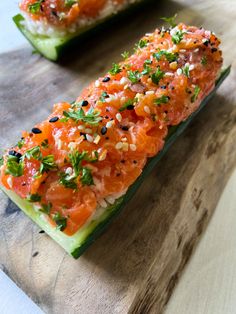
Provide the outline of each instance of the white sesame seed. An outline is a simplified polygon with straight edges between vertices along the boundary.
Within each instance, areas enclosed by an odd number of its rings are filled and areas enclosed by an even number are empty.
[[[147,90],[146,95],[153,95],[154,93],[154,91],[148,91]]]
[[[189,71],[191,71],[195,68],[194,64],[191,64],[189,67]]]
[[[144,106],[144,111],[149,114],[150,114],[150,108],[148,106]]]
[[[196,52],[200,51],[199,50],[199,48],[197,48],[193,51]]]
[[[122,142],[118,142],[115,146],[115,147],[117,150],[122,149],[123,145],[123,143]]]
[[[132,151],[136,151],[137,148],[135,144],[130,144],[130,148]]]
[[[95,87],[99,87],[100,86],[100,82],[101,81],[97,80],[95,82]]]
[[[56,142],[56,145],[58,149],[61,149],[62,147],[62,142],[59,138]]]
[[[99,157],[99,161],[102,161],[106,159],[107,154],[107,150],[104,150]]]
[[[182,73],[182,69],[180,68],[178,68],[176,72],[178,74],[176,75],[181,75]]]
[[[116,118],[120,123],[122,120],[122,115],[119,113],[116,114]]]
[[[123,76],[120,80],[120,84],[124,85],[130,82],[128,78],[124,77]]]
[[[185,53],[186,51],[186,49],[181,49],[179,50],[181,53]]]
[[[79,130],[83,130],[84,129],[84,125],[79,125],[78,128]]]
[[[13,183],[12,178],[10,175],[7,179],[7,182],[10,188],[14,187],[13,186]]]
[[[126,142],[127,140],[127,138],[125,137],[121,139],[122,142]]]
[[[84,131],[89,134],[93,133],[91,132],[93,131],[89,128],[85,128],[85,130]]]
[[[106,124],[106,128],[111,128],[113,126],[114,122],[113,119],[112,121],[108,121]]]
[[[68,167],[65,171],[66,174],[71,175],[72,175],[73,171],[72,167]]]
[[[71,142],[68,144],[68,148],[71,150],[75,149],[76,147],[76,143],[75,142]]]
[[[126,143],[123,143],[122,147],[123,151],[128,151],[129,147],[129,144],[125,142]]]
[[[98,134],[94,140],[94,143],[97,144],[98,144],[101,138]]]
[[[98,200],[99,205],[103,208],[106,208],[108,205],[104,199],[99,199],[101,200]]]
[[[87,134],[86,133],[86,138],[88,141],[89,142],[93,142],[93,137],[91,135]]]
[[[166,71],[165,76],[172,76],[175,75],[171,72],[167,72]]]

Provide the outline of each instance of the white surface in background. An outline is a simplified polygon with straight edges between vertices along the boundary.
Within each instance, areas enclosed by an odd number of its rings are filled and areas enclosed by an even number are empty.
[[[3,314],[43,314],[43,312],[24,294],[22,290],[20,290],[0,269],[0,313]]]

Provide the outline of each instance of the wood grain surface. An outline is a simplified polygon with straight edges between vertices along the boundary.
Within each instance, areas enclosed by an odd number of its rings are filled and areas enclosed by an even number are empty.
[[[235,97],[236,64],[234,61],[231,75],[210,103],[198,116],[188,129],[174,145],[141,187],[136,195],[110,227],[81,258],[77,261],[66,255],[62,249],[44,234],[11,202],[1,194],[0,203],[0,258],[1,268],[47,313],[150,313],[161,313],[166,305],[177,282],[216,206],[222,191],[236,163],[236,118]],[[1,149],[15,143],[20,136],[19,129],[30,129],[32,125],[47,116],[53,103],[60,100],[72,101],[88,82],[107,70],[113,61],[119,60],[119,53],[130,48],[141,35],[160,25],[158,17],[179,12],[179,20],[205,26],[214,30],[222,37],[226,63],[233,62],[235,55],[233,38],[236,33],[232,25],[236,3],[232,1],[218,1],[216,5],[213,1],[180,1],[176,2],[164,1],[157,3],[119,24],[115,24],[111,30],[97,36],[93,42],[85,43],[60,65],[51,63],[37,55],[32,55],[30,49],[25,49],[0,56],[0,110]]]

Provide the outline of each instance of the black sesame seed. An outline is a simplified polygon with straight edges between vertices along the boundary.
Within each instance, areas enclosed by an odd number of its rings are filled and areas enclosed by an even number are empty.
[[[8,154],[17,158],[18,159],[20,159],[22,156],[22,154],[18,152],[17,152],[14,150],[10,150],[8,153]]]
[[[121,129],[124,131],[128,131],[129,129],[129,127],[127,126],[121,126]]]
[[[109,137],[105,137],[106,140],[109,140]]]
[[[46,232],[44,230],[40,230],[39,233],[42,234]]]
[[[207,47],[208,46],[210,41],[208,40],[206,40],[203,44]]]
[[[106,82],[110,81],[110,77],[105,77],[102,81],[102,82]]]
[[[166,86],[164,85],[160,87],[162,88],[160,89],[166,89]]]
[[[133,110],[134,109],[134,105],[129,105],[125,108],[128,110]]]
[[[32,256],[32,257],[36,257],[39,253],[40,252],[35,252]]]
[[[43,132],[38,128],[32,128],[32,130],[31,130],[33,134],[39,134]]]
[[[132,161],[134,162],[132,163],[137,164],[137,161],[135,160]]]
[[[217,48],[212,48],[211,51],[213,53],[217,51]]]
[[[80,136],[84,136],[84,139],[87,140],[86,135],[86,133],[80,132]]]
[[[123,159],[119,162],[124,163],[125,163],[125,160]]]
[[[59,119],[59,117],[53,117],[48,121],[51,123],[57,122]]]
[[[26,183],[24,182],[20,185],[25,186],[26,186]]]
[[[84,106],[88,106],[88,104],[89,104],[87,100],[83,100],[81,104],[81,106],[86,107]]]
[[[104,135],[107,133],[107,129],[104,125],[101,129],[101,134]]]

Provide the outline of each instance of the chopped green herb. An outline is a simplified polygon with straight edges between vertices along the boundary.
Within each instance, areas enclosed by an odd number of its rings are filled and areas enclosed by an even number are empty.
[[[77,189],[76,176],[74,175],[70,175],[66,173],[62,173],[64,172],[60,173],[60,177],[59,182],[61,184],[67,188],[73,189]]]
[[[163,95],[162,96],[154,100],[154,103],[159,106],[162,104],[168,103],[169,99],[170,99],[169,96]]]
[[[34,14],[39,12],[41,8],[41,4],[45,1],[43,0],[39,0],[37,1],[32,4],[30,4],[28,5],[28,9],[30,13]]]
[[[165,73],[162,71],[161,72],[159,65],[156,71],[156,72],[151,75],[152,82],[155,84],[158,84],[161,79],[163,78]]]
[[[134,106],[133,103],[134,105],[134,100],[130,99],[128,101],[124,103],[124,104],[119,110],[119,112],[121,112],[127,109],[131,109],[132,107],[132,110]]]
[[[128,51],[124,51],[121,55],[125,60],[129,58],[129,52]]]
[[[172,42],[175,44],[179,44],[183,38],[184,32],[182,30],[178,30],[175,34],[172,35]]]
[[[195,102],[201,90],[199,86],[195,86],[194,90],[194,94],[191,96],[191,101],[192,103]]]
[[[190,77],[190,73],[189,66],[190,65],[186,64],[185,65],[182,69],[183,74],[187,77]]]
[[[3,156],[0,156],[0,167],[4,164],[4,160]]]
[[[20,139],[22,140],[18,141],[17,146],[21,149],[23,147],[24,143],[24,139]]]
[[[140,78],[141,75],[139,71],[128,71],[128,76],[129,80],[133,83],[137,83],[140,79]]]
[[[47,155],[47,156],[42,158],[40,167],[39,171],[41,174],[49,171],[56,170],[57,168],[57,166],[54,159],[54,155]]]
[[[175,20],[177,16],[177,14],[173,15],[175,16],[169,17],[162,17],[161,19],[170,24],[171,27],[175,27],[177,25],[175,21]]]
[[[107,92],[104,91],[104,93],[103,91],[99,99],[99,100],[104,103],[105,102],[107,97],[109,97],[107,93]]]
[[[147,58],[144,62],[144,66],[152,64],[152,60],[148,59]]]
[[[43,142],[41,144],[41,146],[45,149],[49,147],[48,140],[49,139],[47,139],[43,140]]]
[[[68,119],[64,122],[68,121],[69,118],[77,122],[80,121],[82,121],[88,124],[93,125],[98,125],[98,124],[102,119],[100,116],[100,112],[95,112],[94,108],[90,108],[87,112],[86,115],[82,108],[77,109],[79,110],[69,111],[65,111],[64,110],[63,115]]]
[[[93,178],[92,176],[91,169],[90,169],[86,167],[85,166],[82,170],[81,181],[82,185],[87,185],[89,186],[94,184]]]
[[[141,49],[147,46],[148,42],[148,41],[144,39],[145,40],[141,39],[136,45],[136,47],[141,48]]]
[[[24,165],[23,166],[23,161],[18,159],[17,157],[10,155],[9,155],[7,159],[6,168],[5,174],[9,174],[15,177],[19,177],[23,175]]]
[[[178,57],[178,54],[176,53],[171,53],[165,50],[162,50],[158,51],[159,52],[153,54],[153,58],[154,57],[159,61],[163,55],[164,56],[165,56],[168,62],[172,62],[177,61]]]
[[[46,204],[41,204],[42,208],[39,209],[39,211],[48,215],[50,214],[50,211],[52,207],[52,204],[50,203]]]
[[[62,216],[58,211],[57,213],[56,213],[52,215],[52,219],[54,220],[57,225],[57,227],[60,231],[64,231],[67,225],[67,218]]]
[[[41,196],[38,194],[30,194],[27,198],[28,201],[31,202],[40,202],[41,200]]]
[[[115,63],[113,63],[112,66],[112,68],[109,72],[110,74],[115,75],[121,72],[121,69],[119,64]]]
[[[207,63],[207,57],[205,56],[203,56],[201,60],[201,64],[204,65],[208,64]]]
[[[65,0],[65,5],[68,7],[70,7],[79,2],[76,0]]]
[[[39,146],[36,146],[26,151],[23,156],[23,160],[25,158],[30,159],[32,158],[37,160],[41,160],[42,156],[42,154]]]

